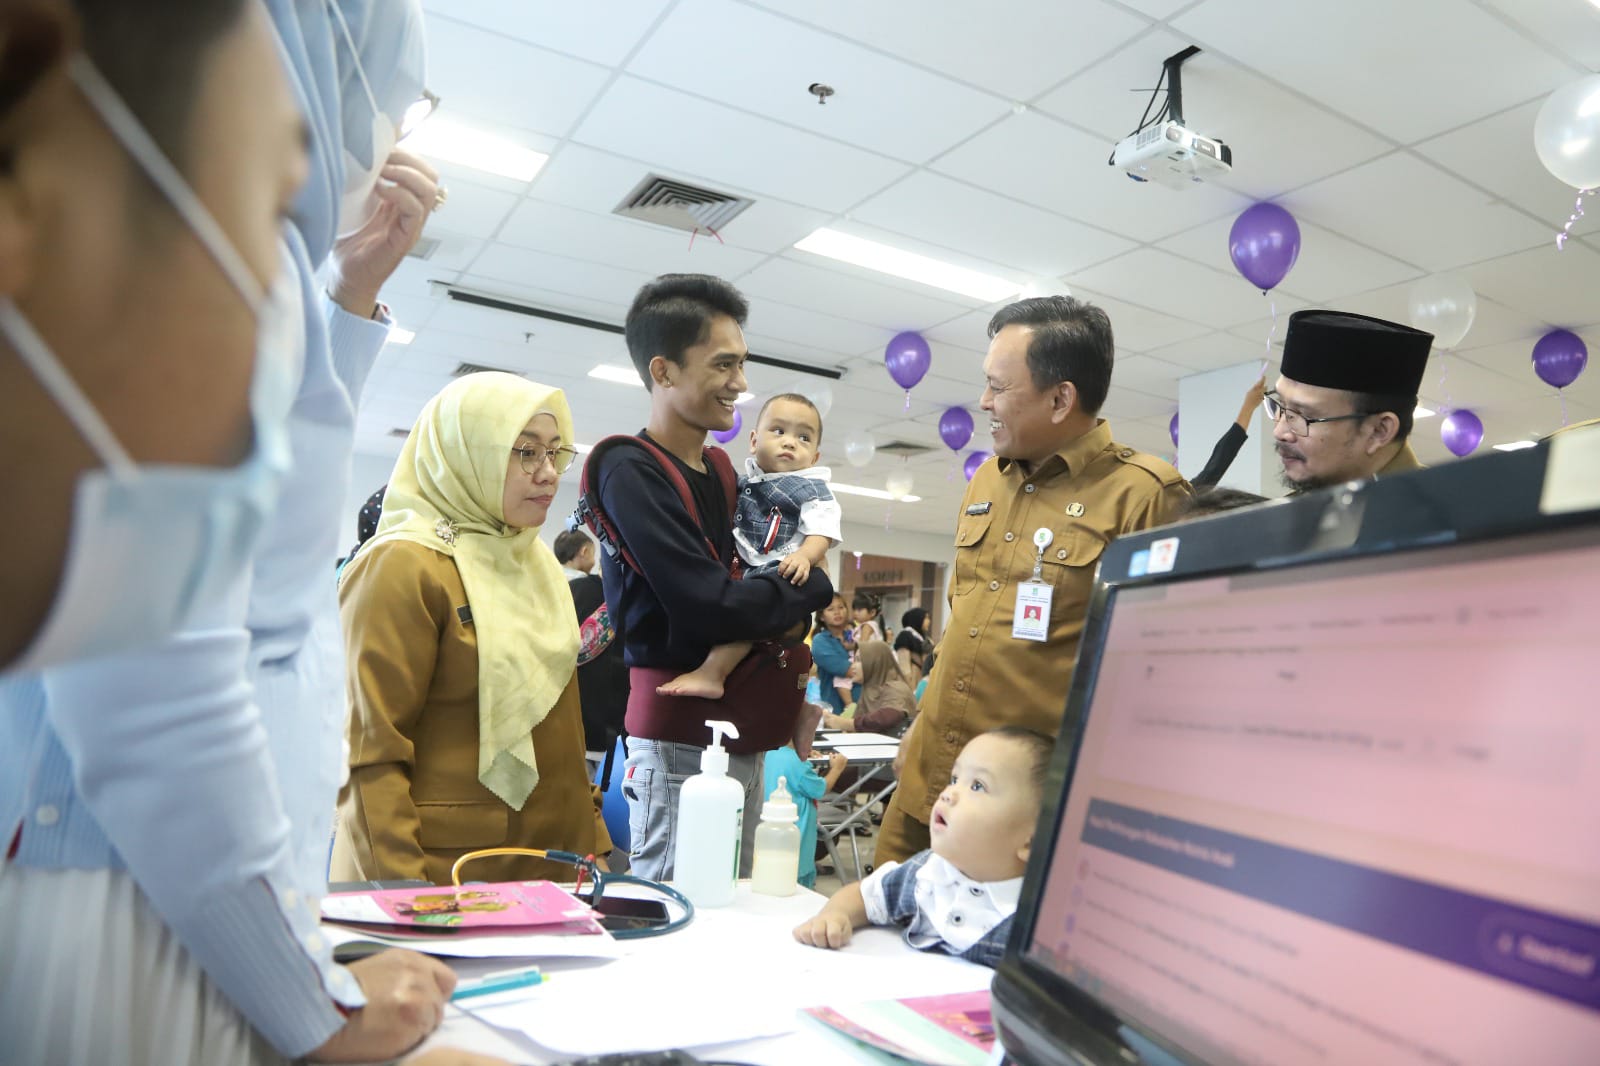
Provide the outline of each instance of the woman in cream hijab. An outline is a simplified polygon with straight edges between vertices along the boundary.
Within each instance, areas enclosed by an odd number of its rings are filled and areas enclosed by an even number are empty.
[[[562,569],[539,536],[559,480],[576,455],[569,409],[562,393],[508,373],[478,373],[455,380],[431,400],[417,420],[390,478],[378,532],[348,564],[341,581],[341,608],[349,667],[351,777],[341,793],[332,880],[417,879],[448,883],[453,860],[469,850],[513,845],[603,855],[612,848],[600,817],[598,795],[587,780],[576,671],[579,635]],[[571,877],[572,868],[527,857],[498,857],[475,861],[462,875],[475,881]]]

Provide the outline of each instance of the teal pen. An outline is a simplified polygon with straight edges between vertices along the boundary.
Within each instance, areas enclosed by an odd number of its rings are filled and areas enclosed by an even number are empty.
[[[546,979],[537,968],[527,970],[488,978],[466,985],[458,987],[451,997],[453,1001],[475,996],[496,993],[520,988],[537,986]]]

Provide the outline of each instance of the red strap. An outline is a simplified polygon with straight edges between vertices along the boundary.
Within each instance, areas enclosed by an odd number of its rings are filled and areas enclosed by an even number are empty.
[[[631,443],[643,447],[655,460],[675,490],[681,502],[697,526],[703,530],[703,523],[689,485],[673,458],[653,442],[642,436],[617,435],[603,439],[591,451],[580,478],[580,494],[620,548],[625,563],[637,572],[643,572],[615,530],[615,525],[599,506],[598,491],[591,491],[590,474],[592,470],[597,472],[599,456],[611,447],[624,443]],[[723,487],[730,521],[737,505],[737,475],[726,452],[719,448],[705,447],[702,456]],[[721,561],[710,538],[702,536],[705,547],[711,558]],[[736,552],[729,564],[730,573],[737,577],[740,570]]]

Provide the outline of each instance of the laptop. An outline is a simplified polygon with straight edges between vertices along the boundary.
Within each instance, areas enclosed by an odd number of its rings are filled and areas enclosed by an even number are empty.
[[[1339,488],[1116,540],[1104,553],[1055,759],[1011,940],[992,989],[997,1023],[1011,1061],[1030,1066],[1088,1063],[1450,1064],[1455,1063],[1600,1063],[1600,500],[1600,432],[1593,442],[1541,447]]]

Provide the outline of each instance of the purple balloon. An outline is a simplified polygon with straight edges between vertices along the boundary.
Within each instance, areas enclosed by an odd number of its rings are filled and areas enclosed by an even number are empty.
[[[741,434],[742,426],[742,417],[739,410],[735,407],[733,425],[727,430],[713,431],[711,435],[719,444],[728,444]]]
[[[1169,424],[1169,433],[1174,447],[1179,447],[1179,412],[1174,412]]]
[[[1448,450],[1458,457],[1463,457],[1472,453],[1481,443],[1485,429],[1478,416],[1468,409],[1456,409],[1446,416],[1441,425],[1441,439]]]
[[[1533,349],[1532,360],[1535,371],[1539,378],[1551,386],[1560,389],[1572,384],[1586,367],[1587,351],[1584,341],[1574,333],[1563,329],[1555,329],[1541,337]]]
[[[1241,213],[1232,226],[1229,237],[1229,254],[1235,266],[1246,279],[1264,292],[1277,286],[1295,264],[1300,248],[1301,237],[1297,223],[1289,212],[1276,204],[1264,202],[1255,204]]]
[[[942,441],[953,451],[959,451],[970,441],[974,430],[974,420],[970,412],[961,407],[952,407],[944,410],[939,422],[939,433]]]
[[[967,481],[971,480],[981,465],[991,457],[991,453],[984,451],[972,451],[967,456],[963,465],[963,471]]]
[[[931,365],[931,351],[925,339],[917,332],[907,331],[896,335],[889,344],[885,353],[885,365],[891,377],[903,389],[910,390],[925,376]]]

